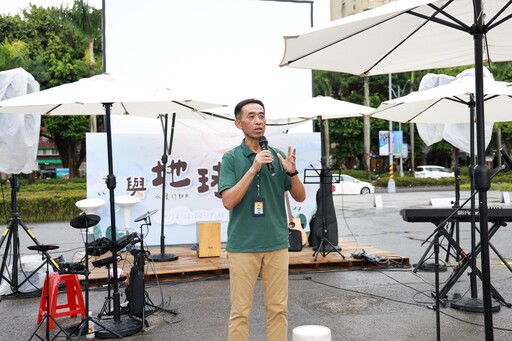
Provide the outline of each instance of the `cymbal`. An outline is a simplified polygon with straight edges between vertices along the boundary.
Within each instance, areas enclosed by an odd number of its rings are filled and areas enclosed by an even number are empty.
[[[48,244],[46,245],[40,244],[42,245],[36,245],[28,246],[27,248],[30,250],[37,250],[35,251],[45,252],[50,250],[54,250],[59,248],[59,246],[55,245]]]
[[[84,214],[72,219],[70,223],[72,227],[81,229],[90,227],[96,225],[101,219],[98,215],[90,214]]]
[[[157,212],[158,212],[158,209],[154,209],[156,210],[149,211],[146,213],[138,217],[134,220],[134,222],[138,222],[151,216]]]

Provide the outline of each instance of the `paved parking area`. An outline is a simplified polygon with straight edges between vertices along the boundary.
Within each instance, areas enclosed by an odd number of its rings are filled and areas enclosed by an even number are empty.
[[[332,340],[436,340],[436,312],[432,308],[435,304],[430,294],[434,289],[435,279],[434,272],[425,271],[413,272],[411,268],[371,269],[320,271],[291,274],[290,279],[289,320],[289,340],[292,340],[293,328],[309,324],[326,326],[331,329]],[[408,256],[413,264],[422,257],[430,241],[420,246],[435,228],[431,223],[406,223],[399,214],[401,208],[430,207],[430,198],[451,198],[455,195],[451,191],[380,193],[362,196],[338,196],[334,198],[338,221],[339,237],[349,239]],[[148,318],[149,326],[145,331],[124,339],[131,340],[226,340],[229,309],[229,282],[227,276],[216,279],[198,280],[147,285],[147,292],[152,301],[172,311],[155,313]],[[447,305],[440,310],[440,331],[442,340],[485,340],[483,314],[465,312],[448,307],[454,295],[471,296],[469,278],[465,273],[448,292]],[[0,333],[0,340],[28,340],[34,328],[39,298],[12,298],[4,296],[0,304],[0,318],[3,323]],[[41,243],[58,243],[60,248],[56,254],[70,257],[81,248],[80,235],[66,223],[52,224],[37,224],[31,228]],[[500,258],[491,250],[491,283],[507,302],[512,302],[512,272],[500,263]],[[265,340],[265,316],[262,291],[258,284],[251,319],[250,340]],[[502,306],[499,312],[492,314],[495,340],[512,340],[512,309]],[[508,262],[512,259],[510,226],[503,226],[490,241]],[[90,290],[90,308],[95,315],[100,311],[106,296],[105,288]],[[461,224],[461,246],[469,251],[470,239],[469,224]],[[455,260],[450,256],[446,271],[439,273],[442,287],[454,270]],[[491,191],[488,195],[489,206],[511,208],[500,203],[501,192]],[[26,255],[27,240],[20,231],[21,253]],[[478,297],[482,297],[480,281],[477,281]],[[373,207],[377,199],[382,201],[382,208]],[[470,193],[462,192],[461,200],[466,199]],[[446,254],[443,250],[441,255],[443,262]],[[429,253],[428,262],[433,261]]]

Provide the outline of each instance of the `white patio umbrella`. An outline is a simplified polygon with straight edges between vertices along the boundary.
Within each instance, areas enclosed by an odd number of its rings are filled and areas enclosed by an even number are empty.
[[[353,117],[357,117],[373,113],[375,109],[346,101],[338,100],[328,96],[318,96],[304,99],[285,99],[270,101],[263,100],[265,107],[267,122],[268,125],[286,125],[300,123],[309,120],[318,118],[320,116],[324,119]],[[206,113],[220,114],[224,117],[230,117],[234,120],[234,106],[227,106],[204,111]]]
[[[340,118],[361,117],[373,113],[375,109],[373,108],[345,101],[335,99],[328,96],[317,96],[312,98],[300,99],[284,99],[277,101],[264,102],[267,121],[267,125],[271,126],[290,125],[301,123],[314,119],[318,119],[320,123],[322,157],[324,157],[326,152],[325,139],[323,125],[323,120]],[[226,117],[231,113],[234,119],[233,107],[227,107],[211,109],[210,113],[219,113]]]
[[[108,172],[106,183],[109,193],[111,224],[111,239],[113,243],[112,262],[113,274],[114,323],[110,328],[122,336],[129,335],[127,330],[137,328],[120,321],[120,301],[117,271],[116,248],[115,195],[116,180],[113,167],[111,115],[129,115],[160,118],[164,116],[167,127],[167,114],[178,115],[182,118],[206,119],[210,117],[219,117],[223,115],[208,115],[198,111],[217,107],[222,105],[190,100],[177,100],[172,98],[172,93],[169,89],[161,88],[146,84],[118,78],[107,73],[92,77],[83,79],[76,82],[63,85],[27,95],[14,98],[0,102],[0,113],[13,113],[51,115],[105,115],[105,125],[107,136]],[[167,131],[165,131],[165,147],[167,152]]]
[[[475,24],[475,16],[485,21],[479,32],[485,36],[485,54],[479,53],[480,59],[495,62],[511,60],[512,50],[509,36],[512,29],[512,22],[508,20],[512,12],[509,0],[484,1],[481,7],[481,1],[463,0],[398,0],[382,6],[337,20],[319,28],[314,28],[301,34],[285,37],[285,52],[280,65],[298,68],[327,70],[365,76],[468,65],[475,63],[474,36],[478,35],[478,28]]]
[[[345,101],[335,99],[328,96],[319,96],[301,101],[291,101],[291,103],[286,103],[282,102],[274,104],[271,103],[266,110],[269,113],[267,119],[269,125],[277,125],[296,121],[317,119],[320,125],[321,141],[321,161],[322,167],[325,167],[329,152],[326,140],[326,134],[324,126],[324,120],[340,118],[360,117],[371,114],[374,110],[373,108]]]
[[[115,115],[130,115],[156,118],[163,113],[187,113],[183,118],[194,118],[207,119],[208,115],[198,112],[202,110],[209,109],[222,105],[185,99],[181,100],[175,99],[171,90],[157,87],[153,85],[120,78],[107,74],[102,74],[27,95],[13,98],[0,102],[0,113],[30,113],[44,115],[103,115],[107,112],[104,107],[104,103],[111,103],[110,114]]]
[[[485,321],[485,334],[487,339],[493,340],[491,289],[490,279],[487,193],[490,176],[485,164],[484,127],[483,60],[489,60],[495,62],[512,60],[512,40],[508,38],[512,30],[512,8],[510,0],[494,0],[490,1],[474,0],[398,0],[377,8],[335,21],[321,29],[316,29],[301,35],[285,37],[285,53],[280,65],[300,68],[317,69],[344,72],[364,76],[475,64],[475,101],[477,129],[477,147],[478,165],[475,170],[475,176],[479,178],[478,183],[480,227]]]
[[[407,123],[469,123],[470,119],[468,107],[475,102],[475,78],[470,76],[457,79],[447,84],[426,90],[413,92],[409,95],[383,102],[373,113],[372,117]],[[486,113],[485,122],[506,122],[512,120],[511,110],[512,106],[512,87],[506,82],[495,81],[489,78],[484,78],[484,102]]]
[[[361,117],[372,113],[376,109],[345,101],[338,100],[328,96],[318,96],[302,100],[281,101],[278,103],[273,103],[265,104],[267,113],[268,111],[267,119],[269,123],[274,125],[281,124],[287,124],[291,121],[292,122],[318,118],[326,120],[329,119],[355,117]]]

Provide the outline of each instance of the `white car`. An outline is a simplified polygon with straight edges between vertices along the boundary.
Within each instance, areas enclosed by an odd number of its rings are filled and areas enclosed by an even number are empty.
[[[371,183],[367,182],[361,181],[351,176],[342,174],[339,175],[333,174],[333,180],[332,189],[333,195],[352,194],[367,194],[374,193],[375,189]]]
[[[433,165],[425,165],[421,166],[418,166],[415,171],[414,176],[417,178],[433,178],[454,177],[454,172],[444,167]]]

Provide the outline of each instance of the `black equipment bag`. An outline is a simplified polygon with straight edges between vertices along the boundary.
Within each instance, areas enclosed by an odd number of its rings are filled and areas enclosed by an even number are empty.
[[[325,236],[329,242],[336,246],[338,245],[338,227],[332,192],[332,175],[329,170],[322,170],[326,172],[323,184],[320,184],[321,188],[317,191],[316,196],[317,210],[310,222],[310,234],[308,238],[309,246],[316,247],[319,245],[323,235],[323,228],[325,227],[327,234]]]
[[[289,229],[289,246],[288,250],[291,252],[297,252],[302,251],[302,234],[299,230],[293,229]]]

